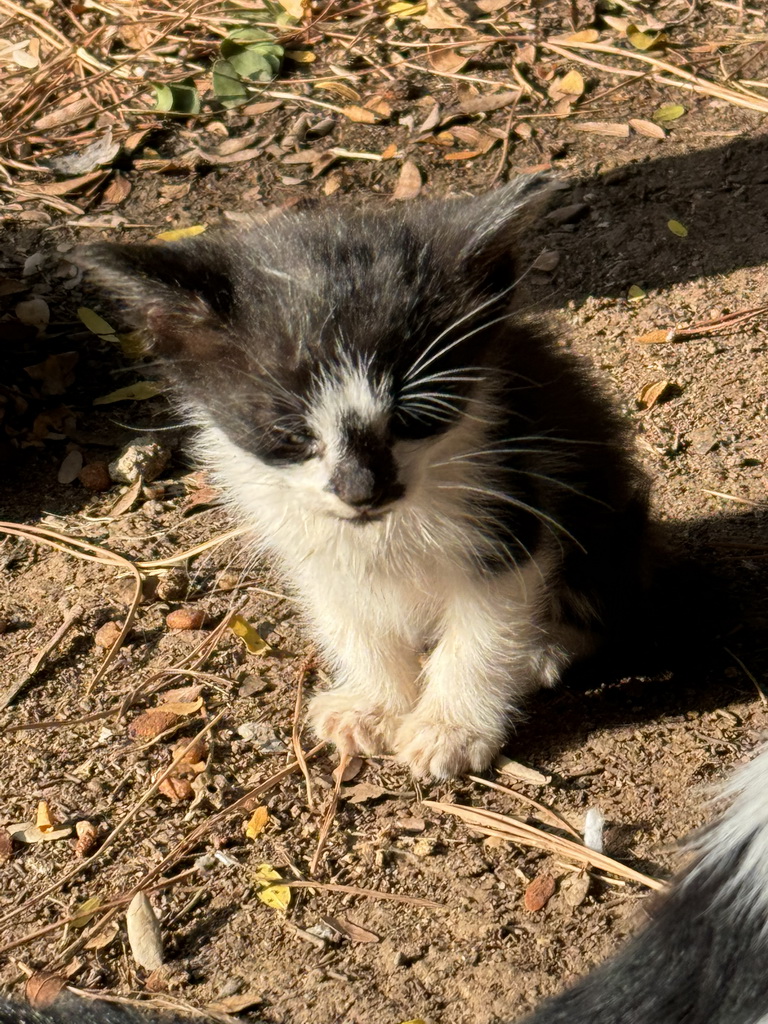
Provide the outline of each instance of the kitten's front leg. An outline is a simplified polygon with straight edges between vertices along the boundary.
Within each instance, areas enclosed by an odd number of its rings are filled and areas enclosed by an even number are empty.
[[[314,615],[315,637],[323,651],[333,679],[333,688],[314,696],[309,706],[308,717],[313,729],[320,739],[331,741],[342,753],[371,755],[392,751],[396,733],[405,715],[414,707],[417,699],[416,681],[420,670],[417,654],[401,637],[383,629],[381,623],[372,621],[360,609],[326,609]]]
[[[470,770],[481,771],[488,767],[504,744],[510,715],[518,711],[525,696],[542,684],[537,668],[544,638],[535,620],[543,582],[537,568],[531,565],[516,574],[510,573],[495,581],[478,580],[454,595],[446,613],[443,632],[425,667],[423,693],[414,711],[405,719],[397,734],[395,748],[398,759],[410,766],[415,775],[444,779]]]

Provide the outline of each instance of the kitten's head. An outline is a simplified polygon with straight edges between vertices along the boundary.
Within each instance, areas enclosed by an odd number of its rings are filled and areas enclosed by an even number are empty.
[[[525,177],[480,198],[417,203],[384,209],[288,211],[246,227],[220,228],[176,243],[143,245],[95,244],[81,254],[90,282],[100,289],[125,328],[142,331],[148,350],[162,363],[179,399],[194,421],[216,432],[257,461],[261,474],[281,471],[281,485],[302,488],[313,506],[358,523],[378,518],[409,493],[420,461],[413,454],[456,427],[489,385],[494,365],[493,344],[508,313],[508,301],[514,282],[513,242],[549,185],[545,177]]]

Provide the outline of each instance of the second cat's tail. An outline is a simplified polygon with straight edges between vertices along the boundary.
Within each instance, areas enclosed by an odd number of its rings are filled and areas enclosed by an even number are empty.
[[[517,1024],[768,1024],[768,748],[735,775],[724,794],[733,800],[728,811],[704,833],[697,846],[698,854],[691,868],[676,880],[669,894],[661,901],[652,921],[621,950],[616,956]]]

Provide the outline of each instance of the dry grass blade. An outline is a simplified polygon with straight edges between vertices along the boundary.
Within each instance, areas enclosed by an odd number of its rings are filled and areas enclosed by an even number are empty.
[[[576,838],[581,839],[580,833],[563,817],[557,812],[545,805],[527,796],[501,784],[472,775],[469,775],[470,779],[477,783],[506,794],[537,809],[544,817],[548,817],[556,827],[563,828]]]
[[[85,691],[88,695],[98,682],[103,678],[132,627],[141,599],[143,578],[135,563],[116,553],[70,536],[45,528],[22,525],[8,522],[0,522],[0,532],[21,537],[36,543],[42,543],[83,560],[93,561],[127,570],[134,578],[134,595],[123,625],[116,639],[110,647],[94,677],[87,686]]]
[[[744,88],[737,90],[700,77],[650,54],[639,51],[630,51],[606,44],[558,39],[556,44],[544,40],[541,45],[546,48],[577,61],[584,59],[573,51],[584,50],[605,54],[623,59],[636,60],[651,66],[654,70],[652,76],[657,83],[674,86],[721,99],[735,105],[758,111],[762,113],[768,113],[768,100]],[[605,68],[619,74],[626,74],[627,68]]]
[[[327,891],[360,896],[379,900],[399,902],[411,905],[436,909],[441,909],[443,904],[421,897],[416,897],[403,894],[393,893],[337,883],[324,883],[311,880],[294,880],[277,882],[273,884],[294,888],[300,888],[319,889]]]
[[[292,748],[305,780],[307,797],[307,806],[310,811],[314,811],[314,806],[311,777],[309,772],[301,742],[301,714],[303,703],[303,694],[304,682],[314,662],[314,653],[310,653],[303,661],[297,672],[297,687],[295,707],[292,728]]]
[[[53,636],[35,656],[28,666],[26,671],[0,695],[0,710],[4,710],[34,677],[48,657],[70,629],[82,617],[84,610],[82,605],[77,604],[69,611],[64,620]]]
[[[30,909],[47,896],[56,891],[99,859],[136,816],[141,809],[157,791],[161,783],[173,773],[185,755],[199,740],[210,732],[225,714],[223,709],[182,748],[177,751],[171,762],[158,776],[152,784],[105,838],[95,853],[81,861],[73,868],[45,889],[11,911],[0,920],[0,925],[5,924]],[[147,888],[144,884],[132,890],[132,895],[141,888]]]
[[[310,867],[310,874],[315,875],[334,820],[340,796],[344,772],[350,758],[348,754],[341,752],[338,766],[334,771],[335,779],[334,790],[320,829],[317,846]]]
[[[485,809],[425,800],[425,805],[460,818],[472,827],[488,835],[495,836],[525,846],[541,849],[557,855],[572,858],[581,863],[638,883],[654,890],[662,891],[667,887],[664,883],[624,865],[610,857],[571,840],[548,832],[513,817]]]
[[[167,557],[155,560],[135,562],[137,568],[144,571],[156,569],[170,568],[180,562],[185,561],[224,542],[241,536],[253,530],[249,527],[245,526],[233,529],[218,535],[205,542]]]

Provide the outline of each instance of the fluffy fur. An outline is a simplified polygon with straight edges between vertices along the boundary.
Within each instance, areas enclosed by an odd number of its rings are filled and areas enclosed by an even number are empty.
[[[726,791],[733,801],[729,810],[696,844],[697,856],[690,869],[674,882],[668,895],[661,901],[651,922],[612,959],[565,992],[546,1003],[519,1024],[763,1024],[768,1016],[768,973],[765,968],[768,941],[768,750],[737,774]],[[0,1000],[0,1024],[139,1024],[147,1019],[117,1007],[80,1002],[36,1011]]]
[[[393,752],[417,774],[440,778],[488,766],[531,690],[555,683],[567,665],[632,614],[626,598],[641,595],[646,584],[646,508],[644,483],[628,457],[626,431],[583,366],[539,329],[512,316],[509,306],[515,283],[512,253],[529,208],[548,188],[540,178],[524,178],[485,197],[380,208],[286,212],[243,229],[218,230],[166,246],[97,245],[83,256],[92,281],[115,306],[125,325],[142,331],[172,382],[180,406],[198,428],[197,450],[264,551],[278,561],[301,603],[310,633],[326,657],[335,685],[312,700],[310,716],[316,732],[347,752]]]

